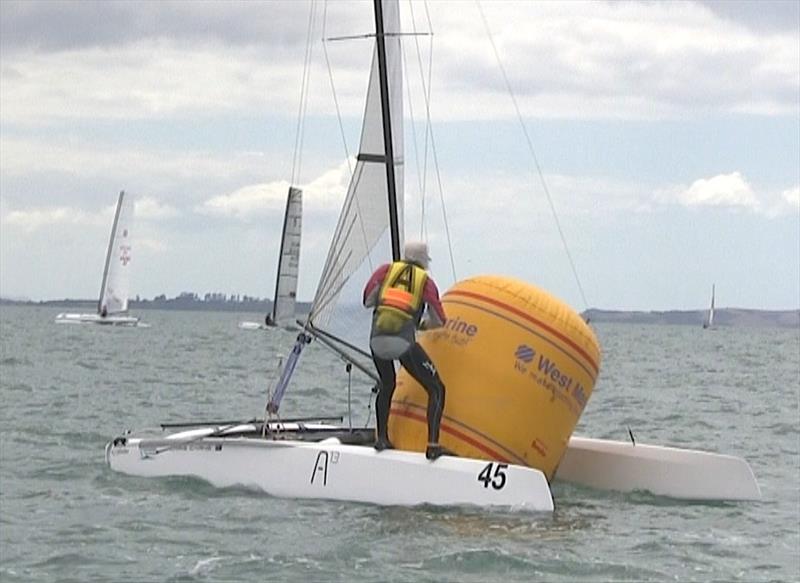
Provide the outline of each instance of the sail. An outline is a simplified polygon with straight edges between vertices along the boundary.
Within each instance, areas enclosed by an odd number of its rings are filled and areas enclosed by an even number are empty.
[[[316,292],[309,317],[310,325],[367,352],[371,314],[361,304],[361,292],[372,271],[380,265],[392,260],[390,229],[389,190],[387,174],[377,45],[373,55],[358,156],[322,274]],[[388,105],[391,130],[396,191],[396,204],[400,241],[403,233],[403,109],[399,6],[397,0],[383,0],[382,5],[388,91]]]
[[[390,227],[389,180],[387,176],[386,149],[384,138],[384,103],[387,108],[393,154],[391,166],[394,173],[395,195],[394,210],[397,214],[399,245],[402,241],[403,224],[403,135],[402,66],[401,58],[399,6],[398,0],[380,0],[384,36],[387,90],[386,99],[382,100],[377,42],[373,54],[358,155],[351,179],[307,321],[307,329],[313,332],[319,341],[341,353],[366,374],[374,376],[373,366],[369,359],[370,311],[362,306],[362,290],[373,270],[392,259],[392,245]],[[277,412],[303,348],[310,339],[301,332],[266,410]]]
[[[129,287],[129,273],[132,254],[131,235],[131,229],[133,217],[133,206],[131,197],[121,190],[118,200],[111,232],[104,270],[98,306],[98,313],[105,314],[111,314],[124,312],[128,311]]]
[[[708,315],[708,325],[709,327],[713,326],[715,303],[715,287],[716,286],[712,285],[712,293],[711,304]]]
[[[703,328],[709,328],[713,326],[714,317],[715,301],[715,286],[716,285],[712,284],[712,291],[711,304],[706,316],[703,322]]]
[[[294,323],[296,297],[298,280],[302,222],[302,190],[290,186],[286,205],[278,264],[272,319],[276,325],[285,326]]]

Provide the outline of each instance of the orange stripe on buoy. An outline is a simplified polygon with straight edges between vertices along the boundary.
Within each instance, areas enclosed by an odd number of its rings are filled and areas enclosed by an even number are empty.
[[[443,421],[440,426],[440,430],[453,436],[469,444],[490,456],[492,459],[508,463],[519,463],[519,461],[513,462],[506,457],[495,450],[455,428]],[[405,409],[391,408],[391,414],[408,418],[423,423],[427,425],[427,418]]]
[[[476,299],[501,308],[510,312],[546,330],[580,354],[588,363],[592,368],[596,376],[599,372],[599,366],[595,361],[588,353],[569,338],[560,332],[544,322],[531,316],[525,312],[498,300],[477,293],[458,290],[451,290],[444,295],[443,299],[450,295],[462,296]]]

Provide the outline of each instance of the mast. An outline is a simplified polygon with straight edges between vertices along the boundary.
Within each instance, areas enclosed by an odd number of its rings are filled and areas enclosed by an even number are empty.
[[[98,315],[102,310],[102,306],[105,294],[108,274],[114,242],[116,234],[118,222],[123,202],[124,195],[124,191],[120,191],[114,219],[112,224],[112,228],[107,251],[98,303],[97,309]]]
[[[401,260],[400,249],[400,239],[398,219],[393,144],[390,112],[388,80],[382,6],[382,0],[373,0],[374,6],[376,29],[376,41],[380,90],[382,110],[383,133],[388,196],[389,220],[393,261]]]

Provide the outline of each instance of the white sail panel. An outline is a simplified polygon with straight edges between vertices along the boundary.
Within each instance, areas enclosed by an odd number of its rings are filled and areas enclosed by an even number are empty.
[[[302,218],[302,190],[290,186],[286,207],[278,265],[278,269],[272,317],[276,325],[284,326],[294,324],[296,295],[298,285],[299,265],[301,242]]]
[[[129,289],[129,274],[131,267],[132,256],[131,229],[133,221],[133,199],[123,191],[119,196],[108,248],[98,308],[98,312],[102,314],[113,314],[128,311]]]
[[[709,308],[707,326],[712,328],[714,320],[715,300],[715,287],[716,286],[712,285],[712,293],[710,309]]]
[[[392,260],[389,232],[389,205],[377,47],[373,56],[358,157],[322,275],[315,296],[309,320],[315,326],[363,348],[368,346],[370,315],[361,305],[361,291],[373,269]],[[403,102],[399,7],[397,0],[382,0],[389,100],[399,231],[401,241],[403,232]]]

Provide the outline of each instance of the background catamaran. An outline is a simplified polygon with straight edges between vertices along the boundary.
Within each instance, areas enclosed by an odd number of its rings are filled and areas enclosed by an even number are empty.
[[[711,303],[705,319],[703,323],[703,328],[705,329],[712,328],[714,323],[715,297],[715,284],[712,284],[712,288]]]
[[[295,187],[290,187],[288,192],[282,231],[272,312],[267,315],[263,323],[248,321],[239,322],[239,328],[253,330],[280,327],[293,327],[295,323],[296,296],[298,283],[302,225],[302,190]]]
[[[299,420],[267,420],[203,422],[161,426],[165,434],[123,434],[106,445],[106,461],[113,470],[140,476],[195,476],[221,487],[240,485],[259,489],[276,496],[346,500],[384,504],[462,504],[515,506],[540,511],[552,511],[553,503],[546,473],[517,459],[514,463],[492,457],[444,456],[432,462],[416,451],[387,450],[379,453],[373,450],[374,430],[328,425],[318,418]],[[399,258],[403,232],[402,84],[398,0],[375,0],[375,45],[357,161],[310,312],[268,404],[268,412],[277,411],[304,347],[313,338],[341,355],[353,366],[374,380],[375,376],[363,347],[368,338],[369,315],[359,303],[361,285],[377,264]],[[605,440],[571,437],[552,477],[596,488],[626,491],[644,489],[660,495],[691,499],[755,499],[761,495],[748,464],[741,458],[688,450]],[[522,345],[517,352],[523,360],[534,356]]]
[[[96,313],[85,314],[77,313],[59,313],[56,318],[56,323],[91,323],[104,325],[139,326],[139,318],[127,315],[129,296],[129,276],[132,254],[131,231],[133,219],[133,199],[122,190],[119,194],[112,226],[104,267],[99,298]]]

